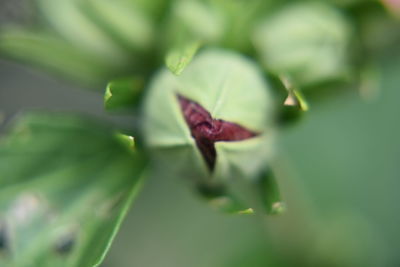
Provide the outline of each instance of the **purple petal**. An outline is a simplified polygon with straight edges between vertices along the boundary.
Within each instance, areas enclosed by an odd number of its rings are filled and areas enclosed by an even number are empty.
[[[215,166],[216,157],[215,142],[222,141],[239,141],[248,139],[257,136],[258,134],[247,129],[235,123],[226,121],[219,119],[213,119],[208,111],[201,106],[201,105],[178,94],[177,96],[186,122],[196,143],[211,172]]]

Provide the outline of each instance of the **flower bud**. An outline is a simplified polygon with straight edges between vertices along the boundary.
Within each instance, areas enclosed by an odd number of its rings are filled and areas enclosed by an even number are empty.
[[[222,50],[205,50],[198,55],[187,67],[180,76],[176,76],[166,69],[161,70],[155,77],[147,93],[144,106],[144,135],[147,146],[154,161],[165,172],[165,168],[174,171],[174,174],[194,181],[198,184],[223,184],[232,179],[243,178],[253,179],[266,167],[271,154],[274,131],[273,122],[273,101],[270,87],[255,64],[243,56]]]

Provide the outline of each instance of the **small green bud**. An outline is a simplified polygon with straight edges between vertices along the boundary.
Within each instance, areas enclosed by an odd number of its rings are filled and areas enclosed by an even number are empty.
[[[267,166],[268,160],[272,153],[272,147],[274,132],[274,114],[273,99],[269,85],[256,65],[246,58],[237,54],[221,50],[207,50],[202,52],[187,66],[180,76],[176,76],[167,69],[161,70],[154,79],[147,93],[144,106],[144,138],[156,165],[173,170],[176,175],[194,181],[198,184],[224,184],[233,179],[240,178],[255,179]]]

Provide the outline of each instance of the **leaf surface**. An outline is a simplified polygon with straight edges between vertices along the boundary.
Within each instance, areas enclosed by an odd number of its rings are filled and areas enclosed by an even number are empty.
[[[196,41],[191,41],[179,47],[173,49],[167,54],[166,59],[166,64],[169,69],[176,75],[180,75],[185,68],[190,62],[198,50],[200,46],[200,42]]]
[[[2,242],[0,258],[0,265],[20,267],[27,266],[37,267],[56,266],[64,267],[81,266],[97,266],[103,259],[132,201],[140,187],[143,175],[144,159],[108,127],[88,119],[58,114],[46,115],[39,113],[33,113],[20,118],[5,137],[0,138],[0,228],[2,233]]]
[[[87,54],[80,51],[66,42],[51,34],[39,31],[34,31],[10,27],[1,29],[0,34],[0,54],[23,62],[38,66],[56,73],[90,84],[103,80],[105,75],[111,71],[108,65],[101,61]]]

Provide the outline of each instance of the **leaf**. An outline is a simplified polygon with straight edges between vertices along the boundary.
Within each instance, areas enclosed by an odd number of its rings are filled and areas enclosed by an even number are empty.
[[[181,73],[184,69],[190,62],[198,50],[200,46],[200,42],[198,41],[193,41],[185,44],[178,48],[174,48],[169,52],[168,53],[166,57],[166,64],[169,69],[176,75],[180,75]]]
[[[109,34],[129,51],[135,50],[146,51],[151,47],[154,36],[154,26],[146,15],[138,9],[135,4],[136,3],[118,0],[114,1],[102,0],[90,0],[83,2],[85,9],[84,10],[99,26],[108,31]]]
[[[0,265],[19,267],[53,267],[98,266],[105,256],[133,199],[140,188],[143,175],[144,159],[108,127],[88,119],[58,114],[49,115],[38,113],[34,113],[25,116],[18,121],[8,134],[1,139],[0,146],[0,229],[3,234],[0,258]]]
[[[209,1],[216,11],[216,13],[221,14],[224,30],[223,37],[221,40],[223,47],[228,47],[232,49],[247,53],[252,53],[254,48],[251,42],[250,34],[254,26],[255,22],[257,22],[262,18],[266,16],[273,10],[275,5],[280,4],[278,1],[269,1],[261,0],[243,1],[221,0],[209,0]]]
[[[86,83],[94,83],[105,78],[103,77],[110,71],[107,66],[100,61],[81,52],[67,43],[47,33],[36,31],[32,31],[15,28],[5,28],[0,31],[0,53],[5,56],[31,64],[39,66],[43,68]]]
[[[177,27],[175,30],[182,27],[192,36],[204,41],[211,42],[215,41],[219,39],[223,33],[223,24],[220,15],[214,10],[210,4],[204,3],[202,1],[188,0],[180,0],[175,2],[172,12],[172,16],[176,19]]]
[[[121,0],[130,3],[134,3],[143,13],[152,18],[155,20],[159,20],[164,15],[165,11],[167,11],[172,1],[168,0],[154,0],[150,1],[146,0]]]
[[[349,54],[349,46],[351,41],[352,29],[351,25],[345,16],[332,6],[327,3],[311,1],[303,1],[284,5],[281,9],[276,11],[271,15],[265,17],[255,29],[253,36],[254,45],[264,65],[268,71],[279,74],[281,73],[291,76],[296,84],[302,87],[328,80],[342,79],[347,76],[350,69]]]
[[[42,16],[55,31],[66,40],[78,48],[89,54],[105,61],[110,65],[116,67],[127,64],[129,61],[123,48],[116,43],[104,30],[100,25],[96,24],[84,11],[82,1],[76,0],[53,1],[51,0],[37,0],[36,2],[39,10]]]
[[[172,65],[176,65],[179,60],[180,55],[188,54],[181,51],[189,50],[189,55],[191,50],[197,51],[195,43],[199,41],[199,44],[214,44],[219,41],[223,33],[223,22],[220,15],[210,4],[199,1],[191,0],[180,0],[178,1],[174,1],[171,5],[169,17],[165,26],[164,37],[164,50],[170,53],[173,51],[178,54],[178,59],[168,59],[167,61],[172,60]],[[169,68],[169,63],[166,64]]]
[[[130,77],[128,78],[122,78],[114,80],[108,83],[105,94],[104,99],[105,108],[110,111],[118,109],[131,108],[135,107],[138,103],[140,99],[143,92],[144,85],[144,81],[138,77]]]

